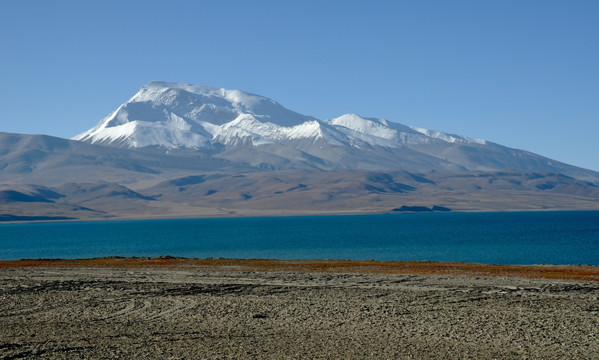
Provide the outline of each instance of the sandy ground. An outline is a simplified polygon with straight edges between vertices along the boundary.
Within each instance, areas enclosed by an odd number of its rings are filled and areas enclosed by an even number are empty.
[[[0,359],[44,358],[65,359],[143,358],[161,359],[521,359],[599,359],[599,282],[592,281],[449,275],[380,274],[363,272],[247,271],[231,268],[83,267],[9,267],[0,267]]]

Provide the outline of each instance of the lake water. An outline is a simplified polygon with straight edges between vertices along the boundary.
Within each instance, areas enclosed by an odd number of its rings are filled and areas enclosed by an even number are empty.
[[[0,259],[43,258],[84,258],[116,255],[121,256],[153,256],[166,255],[203,258],[212,257],[237,258],[414,260],[449,261],[508,264],[584,264],[599,265],[599,210],[574,212],[443,213],[339,216],[318,216],[130,221],[0,224]]]

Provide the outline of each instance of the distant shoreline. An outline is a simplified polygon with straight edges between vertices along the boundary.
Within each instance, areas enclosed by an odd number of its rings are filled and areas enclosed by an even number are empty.
[[[243,218],[296,217],[325,216],[357,216],[380,215],[405,215],[424,214],[428,215],[435,214],[464,213],[518,213],[551,212],[599,212],[599,208],[595,209],[516,209],[494,210],[462,210],[440,211],[400,211],[372,212],[329,212],[325,211],[321,212],[291,212],[287,213],[283,212],[271,211],[255,213],[239,213],[235,212],[224,214],[179,215],[167,216],[116,216],[108,218],[80,218],[57,216],[18,216],[6,214],[0,216],[0,226],[3,224],[21,224],[54,223],[89,222],[137,221],[170,220],[219,219]]]
[[[85,259],[40,259],[0,260],[0,269],[37,268],[105,268],[128,269],[148,268],[166,270],[203,270],[207,271],[266,272],[323,273],[387,274],[482,277],[511,277],[589,281],[599,281],[599,266],[581,265],[514,265],[467,263],[461,262],[403,261],[345,260],[297,260],[208,258],[206,259],[161,256],[157,257],[105,257]]]

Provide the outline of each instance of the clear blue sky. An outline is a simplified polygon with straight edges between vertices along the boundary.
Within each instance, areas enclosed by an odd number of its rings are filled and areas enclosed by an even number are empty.
[[[599,170],[599,1],[500,0],[494,1],[259,1],[122,1],[52,1],[0,0],[0,131],[71,137],[93,126],[150,80],[167,80],[243,90],[272,98],[291,110],[324,119],[351,113],[485,139],[516,148],[524,149],[578,166]]]

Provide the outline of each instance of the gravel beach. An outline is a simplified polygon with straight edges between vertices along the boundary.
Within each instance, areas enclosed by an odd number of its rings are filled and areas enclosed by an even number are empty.
[[[208,268],[29,267],[0,267],[0,359],[97,359],[130,358],[165,359],[524,359],[599,359],[599,282],[549,279],[527,279],[522,277],[353,273],[265,271],[242,271],[238,269]]]

